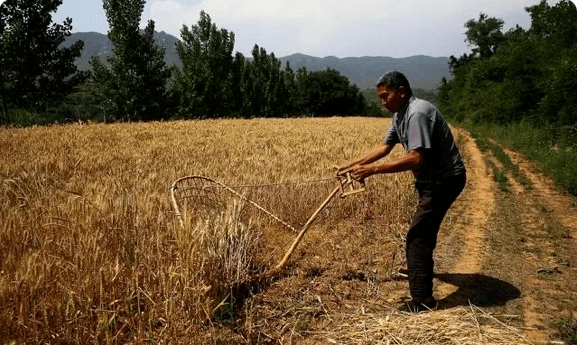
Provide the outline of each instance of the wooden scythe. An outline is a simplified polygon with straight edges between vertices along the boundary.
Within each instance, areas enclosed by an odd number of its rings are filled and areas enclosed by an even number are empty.
[[[320,212],[325,209],[335,196],[340,192],[341,199],[347,196],[366,191],[364,181],[360,181],[361,187],[356,189],[355,190],[353,183],[356,180],[353,180],[350,175],[351,168],[348,169],[344,170],[337,173],[338,184],[307,221],[280,262],[271,270],[264,273],[262,278],[270,276],[282,270],[288,261],[288,260],[300,242],[309,228],[317,217]]]
[[[361,186],[355,189],[354,182],[358,182],[350,176],[351,168],[342,171],[338,171],[336,176],[338,184],[311,216],[301,230],[279,263],[272,269],[256,276],[256,280],[261,280],[271,276],[283,269],[292,254],[310,227],[321,211],[325,209],[335,196],[340,193],[341,199],[347,196],[365,191],[365,186],[364,181],[358,181]],[[202,176],[187,176],[176,181],[171,187],[171,196],[173,207],[182,227],[184,224],[184,220],[177,202],[175,192],[178,188],[177,183],[184,180],[193,178],[206,180],[223,188],[237,197],[248,202],[254,206],[288,227],[296,231],[293,227],[272,214],[260,206],[229,187],[222,184],[210,178]]]

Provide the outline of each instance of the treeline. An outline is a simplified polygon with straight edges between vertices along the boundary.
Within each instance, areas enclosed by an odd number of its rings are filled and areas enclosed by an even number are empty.
[[[177,112],[178,116],[186,118],[192,114],[200,118],[221,117],[271,117],[301,115],[305,114],[318,116],[337,115],[365,115],[366,102],[356,85],[349,85],[349,80],[334,69],[310,72],[300,67],[295,74],[288,63],[285,67],[272,53],[268,54],[265,49],[255,45],[252,52],[252,59],[247,59],[238,51],[233,57],[234,34],[224,29],[218,29],[205,12],[201,12],[199,22],[190,29],[183,27],[181,34],[182,42],[177,43],[177,52],[183,65],[182,69],[175,71],[175,89],[179,99]]]
[[[442,112],[456,125],[464,126],[479,137],[489,137],[511,148],[521,151],[535,162],[563,188],[573,194],[577,195],[577,94],[577,9],[570,0],[562,0],[552,7],[542,0],[538,5],[525,8],[531,17],[531,28],[524,30],[518,26],[506,32],[502,31],[504,21],[481,14],[478,20],[470,20],[465,24],[467,41],[472,47],[472,52],[459,57],[450,56],[450,67],[453,77],[450,81],[444,80],[437,93],[437,103]]]
[[[539,4],[525,9],[531,15],[531,26],[527,31],[518,26],[506,32],[502,32],[503,20],[481,14],[478,20],[471,20],[466,23],[466,40],[472,47],[472,52],[459,57],[450,56],[450,67],[453,77],[450,81],[444,80],[437,93],[439,108],[454,121],[472,124],[486,124],[505,125],[522,123],[540,128],[547,127],[550,131],[555,142],[577,143],[577,43],[577,8],[570,0],[561,0],[555,6],[550,6],[543,0]]]
[[[288,63],[284,67],[274,54],[255,44],[251,58],[246,58],[240,53],[233,54],[235,36],[233,32],[217,28],[207,13],[201,12],[197,25],[183,26],[180,41],[176,48],[183,67],[167,66],[164,60],[165,49],[155,43],[153,38],[155,23],[151,20],[143,31],[139,27],[146,0],[102,0],[110,30],[108,36],[114,46],[113,55],[104,63],[94,56],[90,61],[91,72],[77,71],[74,61],[81,53],[83,46],[82,40],[68,48],[60,47],[72,29],[72,20],[68,18],[63,25],[52,23],[51,15],[62,4],[62,0],[7,0],[0,8],[0,37],[1,41],[0,74],[0,100],[2,104],[1,122],[24,125],[51,122],[89,120],[118,121],[144,121],[176,118],[271,117],[349,115],[380,115],[380,110],[374,102],[367,100],[356,86],[334,69],[310,72],[303,68],[293,71]]]

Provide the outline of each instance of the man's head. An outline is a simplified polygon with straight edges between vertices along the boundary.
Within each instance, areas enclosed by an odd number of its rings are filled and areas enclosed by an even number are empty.
[[[389,71],[377,80],[377,93],[382,105],[392,112],[395,113],[399,111],[412,95],[412,91],[408,80],[401,72],[395,71]]]

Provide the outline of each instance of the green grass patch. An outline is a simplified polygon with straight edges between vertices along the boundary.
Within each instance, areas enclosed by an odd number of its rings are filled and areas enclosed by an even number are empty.
[[[531,188],[531,183],[520,171],[519,167],[511,161],[509,157],[500,146],[489,141],[485,135],[477,131],[472,131],[471,134],[475,140],[479,148],[484,152],[491,151],[496,158],[502,165],[504,169],[502,170],[497,167],[491,160],[486,160],[489,167],[493,172],[495,181],[499,183],[499,188],[503,191],[507,191],[510,186],[507,176],[507,172],[510,172],[514,177],[517,180],[528,188]]]
[[[489,142],[488,145],[494,155],[497,159],[503,166],[505,171],[509,172],[513,175],[516,180],[527,188],[531,188],[532,186],[530,182],[526,176],[520,171],[519,166],[513,163],[510,158],[503,150],[499,145]]]
[[[480,150],[484,152],[488,149],[488,143],[486,137],[485,137],[478,132],[476,131],[471,131],[470,129],[471,134]]]
[[[553,323],[553,327],[557,330],[556,335],[562,339],[566,344],[571,345],[577,345],[577,322],[571,318],[567,318],[560,320]]]
[[[512,149],[519,151],[534,162],[542,171],[553,179],[560,187],[573,195],[577,196],[577,148],[577,135],[572,135],[576,126],[570,127],[546,126],[538,128],[527,123],[511,124],[504,126],[483,123],[479,124],[462,123],[458,125],[470,131],[480,148],[486,150],[489,145],[486,138],[490,138]],[[519,182],[525,184],[530,182],[519,174]]]
[[[498,168],[491,160],[488,160],[487,163],[490,168],[493,172],[494,180],[498,183],[499,187],[502,191],[507,191],[510,186],[510,185],[505,173],[499,169]]]

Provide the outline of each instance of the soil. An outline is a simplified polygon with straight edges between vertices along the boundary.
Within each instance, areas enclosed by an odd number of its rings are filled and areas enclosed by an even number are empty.
[[[443,222],[435,255],[435,282],[434,295],[441,310],[462,306],[475,305],[509,325],[523,331],[525,339],[530,343],[542,344],[557,340],[553,323],[564,318],[577,319],[577,199],[564,193],[521,154],[504,148],[506,153],[531,184],[523,184],[510,174],[508,190],[500,190],[485,162],[495,159],[487,152],[481,152],[468,133],[461,133],[463,140],[461,147],[467,168],[468,180],[465,190],[453,206]],[[257,290],[251,291],[243,307],[243,317],[239,317],[236,329],[242,329],[242,338],[253,343],[322,343],[326,336],[353,314],[385,312],[408,295],[407,281],[394,279],[392,273],[402,265],[402,229],[397,242],[379,235],[374,222],[366,221],[361,224],[350,224],[350,232],[328,237],[325,242],[312,239],[305,242],[291,265],[286,268],[286,275]]]
[[[577,248],[577,217],[576,198],[560,191],[555,184],[519,153],[503,148],[513,163],[519,167],[521,173],[531,181],[529,185],[521,184],[511,173],[507,175],[510,188],[504,192],[498,188],[484,162],[491,159],[496,166],[502,166],[490,153],[479,151],[472,140],[468,140],[465,149],[468,160],[470,187],[458,201],[449,215],[449,221],[455,218],[456,226],[451,226],[449,232],[458,232],[442,239],[436,256],[447,259],[448,264],[436,266],[438,270],[454,273],[473,273],[469,282],[463,282],[469,291],[462,291],[459,296],[447,296],[447,292],[453,292],[454,288],[441,283],[436,292],[453,303],[463,303],[465,298],[494,314],[519,316],[518,326],[525,331],[527,339],[534,343],[546,343],[555,339],[555,330],[552,324],[562,318],[577,317],[577,262],[575,255]],[[464,243],[458,255],[451,255],[449,239],[455,236],[462,238]]]

